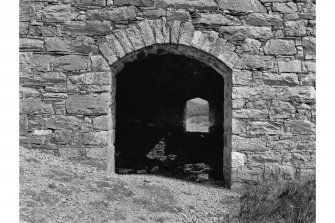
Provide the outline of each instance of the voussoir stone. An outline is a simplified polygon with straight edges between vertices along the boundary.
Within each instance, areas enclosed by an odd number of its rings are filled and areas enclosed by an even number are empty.
[[[265,44],[264,49],[265,54],[278,55],[292,55],[296,54],[297,51],[296,50],[295,44],[293,40],[271,39],[273,40],[270,40]]]
[[[99,43],[99,48],[104,57],[106,58],[109,64],[110,65],[111,65],[118,60],[117,56],[116,55],[112,49],[111,49],[106,41]]]
[[[257,0],[218,0],[218,5],[221,10],[229,10],[239,12],[267,12],[266,8]]]
[[[115,55],[117,55],[118,58],[120,58],[126,55],[126,53],[121,44],[115,36],[111,34],[111,35],[106,36],[106,38],[109,48],[113,51]]]
[[[155,44],[155,37],[152,29],[150,25],[148,20],[146,19],[138,23],[142,37],[143,40],[146,46],[149,46]]]
[[[179,40],[179,35],[181,22],[179,21],[171,21],[170,23],[169,21],[170,31],[170,36],[171,34],[170,41],[172,43],[177,44]]]
[[[135,26],[132,26],[128,28],[127,27],[126,32],[128,37],[134,49],[137,50],[142,48],[146,46],[145,45],[141,37],[141,33],[139,29]]]
[[[167,7],[171,6],[177,9],[183,9],[181,8],[187,9],[191,8],[196,9],[213,10],[215,10],[218,8],[217,5],[214,0],[159,0],[158,2],[157,0],[158,7]]]
[[[115,6],[119,6],[132,5],[142,7],[150,7],[154,5],[154,1],[152,0],[114,0],[114,4]]]
[[[74,95],[69,97],[66,101],[66,109],[69,114],[108,114],[109,110],[110,99],[109,95],[105,94],[102,94],[98,96],[82,95]]]
[[[193,39],[194,28],[193,24],[190,22],[185,22],[187,23],[183,23],[180,29],[179,45],[180,44],[187,45],[187,46],[191,45],[192,37]]]
[[[21,99],[20,102],[20,114],[36,115],[37,114],[53,114],[53,109],[51,104],[44,103],[41,99],[28,98],[26,99]]]
[[[132,6],[128,6],[130,7],[121,7],[113,9],[105,10],[99,9],[91,10],[87,11],[87,18],[90,20],[110,20],[114,22],[121,21],[125,21],[134,19],[136,17],[135,8]]]

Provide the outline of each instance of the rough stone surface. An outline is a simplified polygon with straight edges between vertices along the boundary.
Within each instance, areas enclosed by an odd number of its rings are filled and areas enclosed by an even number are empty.
[[[253,26],[258,26],[262,27],[266,26],[281,27],[283,24],[283,20],[280,14],[271,14],[255,13],[251,13],[253,14],[249,14],[244,21],[246,22],[246,24]]]
[[[86,36],[84,35],[92,36],[96,36],[108,34],[112,32],[112,27],[109,21],[99,21],[93,20],[95,21],[71,21],[64,23],[63,28],[62,30],[66,33],[70,35],[77,36]]]
[[[295,60],[291,61],[278,61],[279,72],[285,73],[284,72],[290,73],[294,73],[295,72],[300,73],[302,69],[301,66],[301,61],[299,60]]]
[[[78,14],[70,5],[50,5],[46,7],[45,7],[42,13],[42,17],[44,21],[49,22],[58,22],[70,20],[74,19]]]
[[[103,10],[99,9],[93,10],[89,10],[87,13],[87,18],[90,20],[109,20],[114,22],[121,21],[130,20],[135,18],[136,16],[134,7],[121,7],[119,8],[118,8],[110,10]]]
[[[291,2],[287,3],[280,3],[275,2],[274,4],[273,2],[273,7],[272,7],[274,11],[280,12],[283,13],[295,13],[297,11],[297,7],[295,3]]]
[[[199,13],[200,17],[198,21],[198,23],[209,25],[238,25],[240,24],[239,20],[233,17],[221,14],[215,14]]]
[[[225,39],[235,41],[241,41],[245,39],[246,38],[250,38],[264,40],[271,39],[273,36],[272,32],[270,27],[261,27],[241,26],[222,26],[219,30],[221,34],[223,34]]]
[[[36,39],[22,39],[21,37],[20,42],[20,50],[27,51],[44,51],[44,42],[42,40]]]
[[[220,9],[223,10],[229,10],[239,12],[266,12],[266,10],[264,6],[257,0],[219,0],[217,1]]]
[[[108,114],[109,96],[107,95],[92,96],[82,95],[73,95],[75,96],[70,96],[66,101],[66,109],[69,114]]]
[[[264,70],[273,68],[274,64],[274,58],[271,56],[267,56],[249,55],[243,55],[237,63],[236,66],[236,68],[243,69],[260,69]]]
[[[217,5],[214,0],[159,0],[158,3],[158,5],[165,7],[171,6],[178,9],[182,8],[189,9],[189,8],[200,9],[215,10],[217,9]]]
[[[316,76],[316,42],[315,1],[303,0],[296,1],[286,0],[116,0],[24,0],[19,3],[19,49],[20,143],[25,146],[49,152],[58,149],[61,156],[77,158],[84,154],[89,159],[99,159],[104,167],[111,161],[114,145],[114,115],[117,104],[114,97],[117,89],[116,79],[118,72],[127,67],[124,62],[132,61],[137,62],[153,52],[159,54],[166,53],[157,48],[169,48],[170,53],[174,52],[197,59],[205,65],[209,65],[216,70],[225,70],[223,77],[231,72],[232,88],[232,169],[227,171],[232,173],[232,182],[258,181],[267,179],[288,180],[305,178],[315,170]],[[201,173],[200,179],[207,180],[207,173]],[[152,116],[161,115],[157,110]],[[75,145],[82,149],[71,149]],[[224,112],[230,112],[225,107]]]
[[[43,102],[39,99],[32,99],[28,98],[30,99],[21,99],[20,102],[20,114],[36,115],[37,114],[53,114],[53,109],[51,104],[48,104]]]
[[[294,41],[290,40],[272,39],[274,40],[269,40],[264,47],[264,50],[265,54],[278,55],[292,55],[296,54],[297,51],[296,50]]]
[[[75,71],[86,70],[88,67],[89,60],[86,58],[82,56],[76,55],[65,55],[67,56],[63,56],[55,58],[53,62],[55,72],[56,71],[62,71],[60,70],[67,71]]]
[[[307,28],[308,22],[304,20],[299,20],[301,21],[289,21],[285,22],[285,35],[288,36],[305,36],[307,32]]]
[[[154,1],[152,0],[114,0],[114,4],[115,6],[119,6],[132,5],[142,7],[150,7],[154,5]]]

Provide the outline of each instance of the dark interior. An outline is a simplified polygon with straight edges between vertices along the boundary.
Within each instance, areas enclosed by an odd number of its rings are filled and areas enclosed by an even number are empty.
[[[223,78],[214,70],[200,61],[183,56],[166,54],[164,55],[152,55],[126,64],[123,70],[116,77],[115,143],[116,155],[116,173],[150,173],[159,174],[186,179],[199,181],[199,179],[222,180],[223,158]],[[210,123],[209,132],[186,132],[185,123],[186,115],[186,102],[193,98],[201,98],[209,102],[209,117]]]

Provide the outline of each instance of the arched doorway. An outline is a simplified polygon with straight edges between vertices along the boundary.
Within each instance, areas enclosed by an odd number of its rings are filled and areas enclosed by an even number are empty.
[[[115,150],[115,162],[116,172],[122,173],[131,172],[153,172],[171,170],[178,170],[182,172],[194,164],[205,164],[205,168],[212,170],[206,171],[207,177],[217,180],[224,180],[229,187],[230,175],[230,154],[231,148],[230,144],[231,118],[231,70],[211,56],[200,61],[197,57],[203,53],[194,54],[196,49],[188,47],[193,54],[185,56],[182,50],[172,45],[165,44],[151,46],[124,57],[112,66],[114,73],[113,102],[115,103],[113,115],[115,132],[114,142]],[[185,128],[185,106],[187,101],[195,97],[204,98],[209,102],[211,123],[210,130],[207,134],[188,134]],[[210,66],[205,61],[209,61]]]

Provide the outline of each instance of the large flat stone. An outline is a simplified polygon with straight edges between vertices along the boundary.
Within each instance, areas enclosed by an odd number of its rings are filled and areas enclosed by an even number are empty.
[[[266,141],[260,138],[255,138],[243,137],[235,135],[233,135],[232,138],[232,150],[235,151],[262,151],[267,150],[266,145]]]
[[[263,27],[243,26],[222,26],[219,30],[220,33],[223,34],[225,39],[230,40],[235,42],[239,41],[243,41],[246,38],[265,40],[271,39],[273,36],[272,32],[271,27]]]
[[[304,53],[306,57],[306,59],[313,59],[315,58],[316,50],[316,38],[314,37],[304,37],[302,41],[302,45],[304,50]]]
[[[157,1],[157,6],[160,7],[171,7],[171,6],[177,9],[188,9],[192,8],[195,9],[212,10],[216,10],[218,7],[214,0],[161,0]]]
[[[280,14],[274,14],[256,13],[252,13],[248,15],[244,21],[246,22],[246,24],[253,26],[267,26],[282,27],[283,25],[283,20]]]
[[[221,10],[229,10],[239,12],[267,12],[266,8],[257,0],[218,0],[218,5]]]
[[[254,39],[246,38],[242,46],[238,48],[236,52],[239,53],[255,54],[259,54],[259,50],[262,44],[260,41]]]
[[[42,12],[42,19],[46,22],[60,22],[70,20],[76,18],[78,14],[79,13],[75,11],[75,8],[74,8],[69,5],[49,5],[45,7]]]
[[[289,121],[285,124],[289,129],[290,132],[294,134],[304,134],[308,135],[315,134],[315,124],[314,124],[307,120],[293,120]]]
[[[29,99],[21,99],[20,102],[20,114],[26,114],[30,115],[41,114],[53,114],[53,109],[51,104],[48,104],[41,101],[41,99],[27,98]]]
[[[234,118],[247,119],[266,119],[268,116],[268,110],[262,109],[264,110],[258,109],[241,109],[239,110],[233,110],[233,116]]]
[[[93,130],[92,124],[90,119],[88,118],[82,119],[84,118],[79,118],[72,116],[57,116],[50,118],[46,119],[46,128],[50,129],[61,130],[66,130],[83,131]]]
[[[278,61],[279,72],[284,73],[301,73],[302,70],[301,65],[301,61],[299,60],[293,60],[291,61]]]
[[[287,3],[275,2],[272,7],[273,11],[275,11],[283,13],[293,13],[297,12],[297,5],[295,3],[291,2]]]
[[[290,86],[299,85],[299,83],[298,76],[294,73],[285,73],[281,74],[271,73],[263,73],[262,79],[264,83],[264,84],[272,86]]]
[[[90,20],[109,20],[115,22],[121,21],[125,21],[135,19],[136,16],[135,9],[133,6],[128,6],[130,7],[121,7],[113,9],[109,9],[109,10],[104,9],[88,10],[87,13],[87,18]]]
[[[249,55],[248,55],[243,55],[237,63],[235,67],[239,69],[260,69],[264,70],[273,68],[275,60],[274,57],[270,56]]]
[[[301,20],[297,21],[289,21],[285,22],[285,35],[288,36],[305,36],[307,34],[307,30],[308,22],[305,20]]]
[[[112,130],[113,126],[112,120],[110,116],[106,115],[104,116],[100,116],[93,119],[93,126],[94,128],[99,130],[103,130],[107,131],[108,130]]]
[[[20,38],[19,43],[20,52],[21,50],[26,51],[44,51],[44,42],[43,40],[35,39],[24,38]]]
[[[152,0],[114,0],[114,4],[115,6],[119,6],[132,5],[142,7],[152,7],[154,5],[154,1]]]
[[[278,55],[293,55],[297,53],[294,41],[292,40],[273,39],[271,40],[270,40],[265,44],[264,49],[265,54]]]
[[[239,20],[234,17],[226,15],[220,14],[213,14],[203,13],[199,13],[200,17],[197,21],[197,22],[201,24],[212,25],[239,25],[241,24]]]
[[[269,115],[270,113],[270,118],[274,119],[281,118],[290,118],[296,113],[296,109],[288,102],[278,101],[272,101],[270,105],[270,110]]]
[[[93,85],[91,84],[98,85],[110,85],[111,83],[111,72],[89,72],[91,73],[86,73],[79,75],[75,75],[70,77],[69,80],[74,84]]]
[[[94,97],[96,96],[84,95],[74,95],[69,97],[66,101],[66,109],[69,114],[89,114],[87,115],[94,114],[108,114],[109,111],[110,97],[108,94],[101,94],[101,95]]]
[[[106,0],[73,0],[72,3],[72,4],[80,6],[98,6],[102,7],[106,6]]]
[[[85,57],[77,55],[65,55],[67,56],[63,56],[55,58],[53,62],[55,72],[56,71],[76,71],[87,70],[89,64],[89,60]]]
[[[281,133],[282,123],[278,122],[268,121],[254,121],[248,123],[248,133],[252,135],[262,135],[275,134],[279,134]]]
[[[34,20],[35,16],[35,4],[31,2],[26,2],[20,1],[19,4],[19,21],[27,21]]]
[[[69,22],[65,22],[62,28],[63,31],[68,34],[74,36],[100,36],[108,34],[112,32],[112,27],[110,21],[67,21]]]

